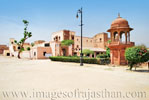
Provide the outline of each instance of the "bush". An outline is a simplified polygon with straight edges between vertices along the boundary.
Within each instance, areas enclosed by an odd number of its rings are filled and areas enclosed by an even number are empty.
[[[100,64],[103,65],[110,64],[111,60],[110,62],[110,58],[100,58]]]
[[[110,57],[110,48],[108,47],[106,47],[106,53],[107,57],[111,58]]]
[[[49,57],[52,61],[56,61],[67,62],[71,62],[80,63],[80,57],[68,57],[64,56],[66,57],[62,56],[59,56],[55,57]],[[111,63],[110,62],[110,60],[108,59],[103,59],[105,58],[101,59],[91,58],[85,58],[87,57],[83,58],[83,63],[94,64],[99,64],[103,65]]]
[[[149,60],[149,52],[146,48],[145,46],[133,46],[135,47],[128,48],[126,49],[125,54],[125,59],[128,60],[128,65],[130,66],[130,70],[132,70],[133,66],[138,64],[143,63]]]
[[[95,57],[100,58],[108,58],[107,54],[99,54]]]

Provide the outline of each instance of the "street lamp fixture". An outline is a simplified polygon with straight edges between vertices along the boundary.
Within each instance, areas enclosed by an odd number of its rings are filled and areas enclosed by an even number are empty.
[[[78,10],[77,13],[76,18],[78,18],[80,13],[81,17],[81,26],[80,24],[81,28],[81,47],[80,60],[80,66],[83,66],[83,59],[82,46],[82,38],[83,26],[82,21],[83,23],[82,19],[82,15],[83,11],[82,13],[82,8]]]

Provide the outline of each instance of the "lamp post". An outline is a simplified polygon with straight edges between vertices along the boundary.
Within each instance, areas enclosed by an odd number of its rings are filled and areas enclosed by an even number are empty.
[[[80,24],[81,28],[81,47],[80,60],[80,66],[83,66],[83,59],[82,46],[82,38],[83,26],[82,21],[83,23],[82,18],[82,6],[81,9],[80,8],[77,12],[76,18],[80,17],[77,15],[80,14],[81,16],[81,26]]]

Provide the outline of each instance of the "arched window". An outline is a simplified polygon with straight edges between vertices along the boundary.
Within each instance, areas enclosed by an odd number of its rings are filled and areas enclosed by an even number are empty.
[[[119,40],[118,37],[118,32],[114,32],[114,41],[118,41]]]
[[[121,31],[123,32],[120,32],[120,41],[121,43],[125,43],[126,42],[125,39],[125,32]]]

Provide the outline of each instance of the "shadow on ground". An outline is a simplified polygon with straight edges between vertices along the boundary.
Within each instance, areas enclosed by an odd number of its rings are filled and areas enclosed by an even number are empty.
[[[134,70],[126,69],[127,71],[136,72],[149,73],[149,70],[145,69],[138,69]]]
[[[149,72],[149,70],[132,70],[135,72]]]

